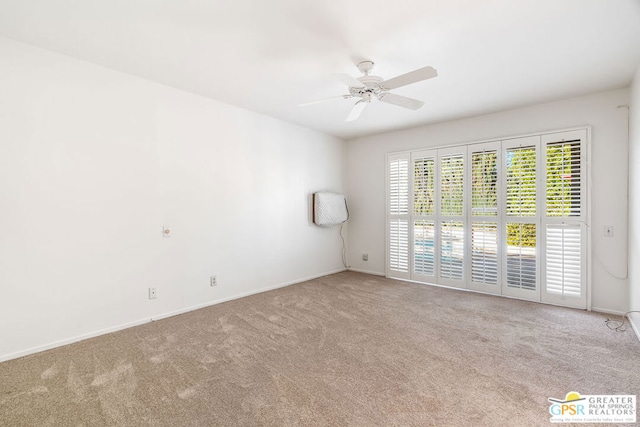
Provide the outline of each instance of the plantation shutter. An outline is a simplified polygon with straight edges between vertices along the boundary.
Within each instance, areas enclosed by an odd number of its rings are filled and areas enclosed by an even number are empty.
[[[489,216],[493,217],[497,216],[497,202],[498,198],[497,189],[498,178],[497,174],[498,154],[496,149],[477,151],[480,147],[471,147],[471,169],[472,179],[471,188],[472,216]],[[495,144],[490,145],[495,146]]]
[[[394,271],[404,273],[408,272],[408,265],[409,261],[408,246],[409,245],[408,238],[408,221],[400,219],[391,219],[389,225],[389,267],[391,271]]]
[[[435,282],[437,260],[435,256],[436,252],[436,179],[436,151],[427,150],[412,154],[413,188],[413,200],[412,215],[413,235],[412,254],[413,266],[411,274],[411,279],[430,282]]]
[[[587,187],[588,181],[588,128],[570,131],[541,133],[536,135],[387,155],[386,228],[386,275],[390,277],[461,288],[585,309],[588,305],[588,281],[589,239]]]
[[[449,149],[438,150],[439,168],[439,196],[440,207],[439,214],[440,226],[438,230],[440,235],[439,244],[439,283],[459,287],[464,287],[465,253],[465,207],[464,203],[465,183],[465,166],[466,148],[453,148]]]
[[[431,277],[435,275],[435,225],[433,221],[419,220],[414,221],[414,275],[430,276]]]
[[[389,187],[389,199],[390,197],[389,212],[392,215],[404,215],[408,214],[408,202],[409,198],[408,181],[408,159],[398,159],[390,162]]]
[[[470,171],[471,183],[469,191],[470,197],[470,209],[467,217],[470,222],[470,247],[468,252],[470,261],[470,279],[469,288],[484,292],[495,293],[500,293],[499,280],[499,231],[498,214],[500,158],[499,154],[500,144],[496,142],[470,145],[468,150],[470,165]]]
[[[463,216],[464,171],[464,156],[461,154],[453,154],[451,155],[443,155],[440,159],[440,174],[441,216]]]
[[[540,136],[519,138],[503,142],[504,154],[504,171],[503,180],[505,188],[503,227],[504,236],[503,263],[504,267],[503,276],[503,294],[514,297],[538,300],[540,296],[540,290],[538,284],[540,277],[538,272],[539,264],[539,229],[538,185],[540,181],[538,156]]]
[[[565,142],[553,142],[546,144],[546,216],[561,217],[579,217],[581,213],[581,144],[580,140]]]
[[[549,224],[546,228],[546,291],[549,293],[564,296],[581,297],[581,269],[582,261],[581,238],[581,228],[579,224]]]
[[[494,222],[473,222],[471,232],[471,249],[472,253],[471,258],[471,277],[474,282],[486,284],[496,285],[498,281],[498,259],[497,252],[498,248],[497,235],[497,224]]]
[[[544,189],[545,211],[543,222],[546,249],[544,267],[545,282],[542,301],[582,308],[586,306],[586,247],[585,178],[585,152],[586,131],[582,130],[545,135],[543,139],[545,173],[545,184]]]
[[[464,237],[464,230],[462,222],[454,221],[443,221],[441,227],[441,237],[440,242],[441,248],[440,269],[440,277],[447,279],[461,280],[463,276]]]
[[[508,216],[521,217],[532,217],[536,215],[536,146],[513,147],[506,150],[506,213]]]
[[[388,277],[403,278],[409,278],[409,261],[410,257],[409,248],[409,154],[404,154],[388,156],[388,174],[387,229],[388,242],[387,247],[388,256],[387,273]]]
[[[507,251],[506,274],[506,283],[507,287],[512,288],[535,291],[537,275],[536,254],[537,239],[536,224],[524,223],[507,223]]]

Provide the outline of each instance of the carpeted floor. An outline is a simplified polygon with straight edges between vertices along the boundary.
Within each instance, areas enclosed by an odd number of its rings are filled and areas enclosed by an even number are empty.
[[[619,334],[604,326],[605,315],[391,280],[352,272],[345,272],[200,310],[0,364],[0,426],[520,426],[549,426],[548,397],[563,398],[570,390],[585,394],[640,394],[640,344],[631,330]]]

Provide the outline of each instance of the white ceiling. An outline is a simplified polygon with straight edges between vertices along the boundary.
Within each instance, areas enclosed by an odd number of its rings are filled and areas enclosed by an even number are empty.
[[[340,137],[348,138],[480,114],[604,90],[628,86],[640,58],[640,0],[243,0],[0,0],[0,34],[14,39],[265,114]],[[430,64],[439,71],[439,77],[393,91],[426,101],[425,107],[415,112],[379,102],[370,104],[357,122],[343,122],[355,100],[339,100],[302,108],[298,104],[309,100],[347,93],[343,84],[332,79],[331,74],[343,72],[359,76],[355,64],[366,58],[376,63],[373,73],[386,79]]]

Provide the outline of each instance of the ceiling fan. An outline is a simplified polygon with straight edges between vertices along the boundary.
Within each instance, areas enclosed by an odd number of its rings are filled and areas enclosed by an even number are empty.
[[[375,98],[383,102],[414,110],[418,109],[424,105],[422,101],[388,92],[388,91],[414,83],[436,77],[438,75],[436,70],[429,66],[424,67],[390,79],[386,80],[378,76],[369,75],[375,64],[371,61],[362,61],[357,66],[363,76],[354,78],[346,74],[338,74],[337,77],[348,86],[349,93],[348,94],[321,99],[300,104],[300,106],[307,106],[335,99],[341,99],[360,98],[353,107],[346,119],[347,122],[357,120],[365,107]]]

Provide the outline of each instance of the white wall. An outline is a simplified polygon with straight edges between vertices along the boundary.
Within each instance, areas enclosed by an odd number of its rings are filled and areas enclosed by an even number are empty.
[[[86,336],[141,322],[170,313],[343,269],[338,228],[324,229],[310,224],[309,193],[318,190],[343,191],[346,144],[341,140],[251,112],[15,42],[0,37],[0,279],[0,361]],[[157,287],[158,300],[148,301],[147,287]],[[171,225],[173,237],[162,238],[162,225]],[[209,287],[209,275],[218,274],[219,287]]]
[[[629,228],[629,259],[630,305],[629,310],[640,311],[640,171],[637,166],[640,165],[640,65],[636,71],[631,90],[630,123],[630,154],[629,152],[630,164],[634,166],[630,168],[630,203],[629,217],[630,221]],[[638,337],[640,340],[640,313],[632,313],[631,316]]]
[[[623,89],[466,119],[367,137],[348,141],[347,158],[347,187],[351,214],[348,245],[348,262],[355,269],[383,274],[385,270],[385,153],[475,141],[588,125],[592,125],[592,211],[593,249],[592,302],[593,310],[623,312],[628,308],[627,257],[627,126],[626,111],[616,107],[629,102],[629,90]],[[603,238],[603,225],[614,225],[614,238]],[[369,262],[361,261],[363,251],[369,254]]]

